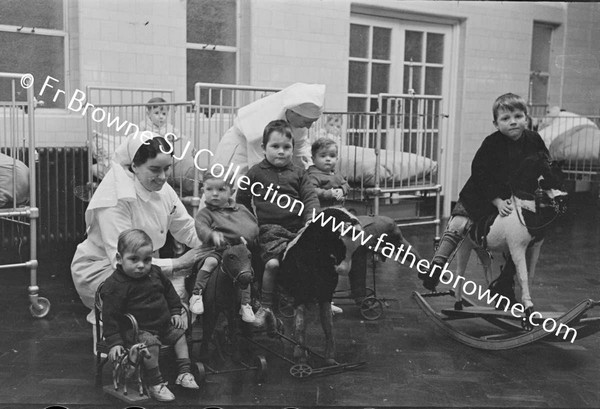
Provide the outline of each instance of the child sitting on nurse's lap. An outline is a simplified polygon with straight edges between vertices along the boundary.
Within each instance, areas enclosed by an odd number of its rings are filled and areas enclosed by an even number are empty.
[[[205,258],[196,278],[195,284],[190,301],[190,310],[196,314],[202,314],[204,310],[202,298],[202,293],[205,289],[211,274],[218,265],[224,246],[228,242],[232,243],[243,237],[249,245],[251,250],[256,246],[259,230],[255,216],[243,206],[236,204],[232,197],[235,189],[222,178],[207,172],[204,177],[204,185],[202,189],[205,200],[206,207],[200,210],[196,216],[196,227],[197,235],[206,247],[215,245],[216,249]],[[251,301],[250,286],[238,291],[241,302],[240,314],[244,322],[254,322],[255,318],[250,302]]]
[[[305,170],[291,163],[294,143],[290,126],[285,120],[275,120],[267,124],[263,133],[262,147],[266,158],[248,170],[247,176],[251,188],[238,191],[237,202],[243,205],[250,211],[255,210],[260,230],[259,236],[260,254],[265,266],[262,283],[261,300],[261,307],[256,314],[255,326],[263,326],[269,315],[269,325],[274,323],[272,309],[276,278],[281,258],[289,242],[312,216],[313,208],[319,209],[318,198]],[[286,200],[279,200],[282,196]],[[285,207],[280,206],[287,203]]]
[[[144,231],[137,229],[129,229],[119,235],[117,250],[117,267],[113,274],[105,281],[101,291],[103,302],[103,335],[110,349],[109,358],[114,363],[124,352],[124,346],[129,346],[139,342],[145,343],[152,357],[143,360],[144,379],[151,396],[158,401],[173,401],[175,397],[163,380],[158,363],[160,345],[174,345],[177,365],[179,374],[175,383],[189,389],[199,389],[191,372],[191,362],[184,332],[184,322],[181,315],[182,309],[180,298],[170,281],[158,266],[152,264],[153,245],[151,239]],[[119,322],[127,312],[136,318],[139,328],[137,339],[133,339],[133,330],[120,333]]]
[[[324,137],[318,139],[313,143],[311,148],[313,165],[309,167],[307,171],[310,181],[315,188],[322,209],[330,207],[342,207],[348,192],[349,186],[345,178],[340,173],[335,170],[338,158],[338,147],[335,141],[328,138]]]

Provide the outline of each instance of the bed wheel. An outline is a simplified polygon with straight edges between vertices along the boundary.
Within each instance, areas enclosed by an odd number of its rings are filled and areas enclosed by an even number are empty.
[[[29,308],[31,315],[35,318],[43,318],[47,316],[50,310],[51,305],[49,300],[43,297],[37,297],[37,305],[31,304]]]
[[[379,299],[372,297],[366,297],[360,305],[360,312],[363,318],[367,320],[376,320],[383,315],[383,303]]]
[[[194,375],[197,381],[200,382],[204,382],[206,378],[206,371],[204,365],[200,362],[196,362],[193,366],[194,369],[196,373]]]

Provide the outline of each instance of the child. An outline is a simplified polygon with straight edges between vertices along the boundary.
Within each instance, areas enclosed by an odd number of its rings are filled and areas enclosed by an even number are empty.
[[[110,349],[109,357],[114,363],[124,352],[124,345],[128,346],[138,342],[145,342],[152,357],[143,361],[144,378],[151,396],[158,401],[171,401],[176,399],[164,382],[158,365],[159,349],[161,344],[174,345],[179,374],[175,383],[189,389],[199,389],[191,372],[191,367],[184,329],[184,323],[181,316],[182,306],[179,296],[170,281],[158,266],[152,264],[153,249],[152,240],[144,231],[137,229],[129,229],[119,235],[117,249],[117,267],[113,274],[106,280],[102,288],[104,337]],[[138,338],[134,340],[132,329],[122,335],[118,324],[126,313],[132,314],[136,319],[139,327]]]
[[[548,153],[546,146],[538,133],[526,129],[528,120],[527,104],[521,97],[510,92],[497,98],[493,105],[493,123],[497,131],[486,137],[474,158],[472,164],[472,174],[461,191],[437,250],[432,260],[429,274],[419,275],[425,288],[431,291],[435,291],[442,270],[433,266],[443,266],[466,235],[473,222],[496,212],[503,218],[512,212],[510,179],[520,167],[524,158],[538,152]]]
[[[318,210],[319,204],[316,193],[308,178],[305,170],[292,164],[292,154],[294,146],[291,128],[285,120],[276,120],[268,123],[263,132],[262,146],[265,157],[261,162],[253,166],[247,173],[250,188],[240,190],[237,195],[237,202],[245,206],[251,211],[254,207],[260,229],[259,238],[261,257],[265,264],[262,284],[261,301],[262,305],[256,314],[255,325],[261,326],[265,323],[267,315],[273,318],[272,308],[276,277],[281,257],[288,243],[312,216],[313,208]]]
[[[242,237],[249,243],[251,249],[256,246],[259,230],[255,216],[244,207],[236,204],[233,200],[234,188],[222,178],[216,177],[208,171],[204,177],[203,193],[205,200],[206,207],[200,210],[196,216],[196,230],[198,236],[205,246],[215,245],[218,249],[206,257],[198,273],[190,302],[190,309],[193,313],[202,314],[204,310],[202,300],[202,292],[206,286],[210,275],[218,265],[222,250],[217,250],[229,241],[233,242]],[[241,306],[240,313],[242,320],[249,323],[254,322],[255,318],[250,302],[250,285],[245,289],[240,289]]]
[[[342,132],[343,118],[341,114],[327,114],[325,124],[319,131],[319,137],[325,137],[329,138],[333,140],[338,144],[342,143],[341,138]]]
[[[327,138],[319,138],[313,143],[311,148],[313,164],[307,170],[310,181],[315,188],[322,209],[330,207],[342,207],[349,188],[347,181],[341,174],[336,172],[335,168],[338,158],[338,147],[334,140]]]
[[[159,97],[155,97],[148,100],[147,104],[161,104],[159,105],[146,105],[146,118],[139,125],[140,131],[148,131],[158,134],[168,140],[173,148],[174,163],[172,176],[169,180],[177,187],[182,188],[184,193],[192,193],[195,174],[194,159],[194,151],[192,142],[186,137],[182,135],[178,129],[168,122],[170,109],[163,98]]]

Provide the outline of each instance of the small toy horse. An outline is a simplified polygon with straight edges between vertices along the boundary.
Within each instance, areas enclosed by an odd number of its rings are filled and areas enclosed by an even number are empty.
[[[469,233],[469,237],[465,239],[456,251],[457,265],[457,275],[463,276],[472,250],[476,251],[483,264],[488,286],[491,280],[491,252],[502,252],[513,260],[516,270],[518,282],[521,288],[521,300],[528,317],[534,310],[529,288],[530,283],[533,278],[546,227],[566,211],[566,193],[560,190],[563,180],[563,175],[558,164],[548,159],[546,155],[537,154],[526,158],[518,172],[511,182],[513,210],[508,216],[502,217],[496,215],[474,224]],[[457,286],[455,309],[462,309],[462,286]],[[509,259],[504,268],[509,270],[512,265]]]
[[[113,376],[113,383],[115,390],[119,390],[119,385],[123,385],[123,394],[128,395],[127,386],[128,380],[134,380],[137,382],[140,396],[144,395],[144,391],[141,376],[140,367],[143,360],[151,357],[150,353],[145,343],[139,343],[133,345],[115,361],[112,374]]]

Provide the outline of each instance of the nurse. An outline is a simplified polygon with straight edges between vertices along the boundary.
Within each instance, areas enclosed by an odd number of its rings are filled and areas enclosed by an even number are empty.
[[[325,85],[315,84],[296,83],[276,93],[256,101],[240,109],[232,127],[224,134],[216,149],[215,155],[210,164],[219,163],[226,167],[231,163],[234,169],[239,165],[240,169],[239,176],[246,174],[250,167],[260,162],[265,157],[261,147],[263,132],[266,125],[273,120],[284,119],[288,121],[292,129],[294,144],[293,163],[303,168],[307,168],[311,163],[311,146],[308,136],[308,129],[322,115],[325,95]]]
[[[89,204],[85,214],[87,239],[78,246],[71,265],[72,277],[77,291],[86,307],[93,309],[86,319],[94,325],[93,305],[96,288],[115,270],[118,236],[122,231],[133,228],[143,229],[150,237],[154,246],[154,257],[152,263],[158,265],[171,280],[182,299],[187,302],[184,286],[184,279],[200,256],[200,242],[196,233],[194,220],[189,214],[171,186],[166,183],[172,164],[171,155],[163,152],[171,152],[170,146],[165,139],[156,134],[145,132],[131,135],[123,142],[126,154],[121,157],[119,163],[115,162],[98,187]],[[175,239],[192,249],[177,259],[158,259],[158,251],[164,244],[169,230]]]

